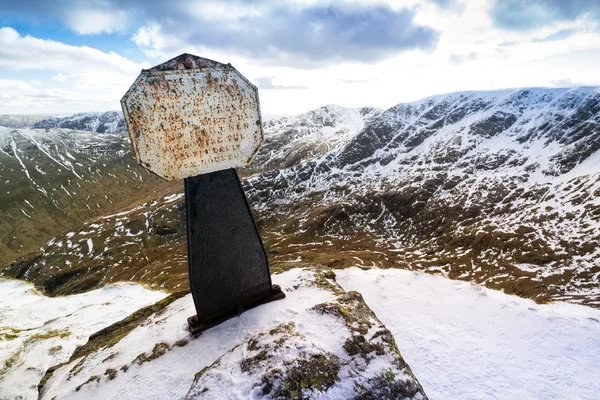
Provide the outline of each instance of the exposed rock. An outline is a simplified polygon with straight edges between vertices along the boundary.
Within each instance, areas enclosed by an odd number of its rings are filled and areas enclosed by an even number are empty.
[[[348,398],[371,398],[376,394],[392,393],[397,398],[427,399],[421,387],[402,358],[391,335],[355,292],[346,294],[335,281],[332,271],[318,267],[289,270],[272,278],[286,291],[287,298],[248,311],[195,337],[187,331],[186,318],[194,314],[192,296],[166,299],[92,336],[88,344],[76,350],[69,361],[50,369],[39,387],[40,399],[75,399],[93,396],[104,397],[111,393],[119,393],[121,398],[128,398],[129,394],[145,397],[202,399],[230,399],[268,396],[272,398],[310,399],[321,395]],[[345,344],[360,335],[374,348],[357,352],[347,351]],[[347,309],[347,318],[321,310],[334,309],[339,305]],[[360,322],[370,327],[365,331],[355,329]]]

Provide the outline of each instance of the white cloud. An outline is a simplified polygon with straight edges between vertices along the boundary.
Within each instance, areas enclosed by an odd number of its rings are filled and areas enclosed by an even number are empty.
[[[144,53],[147,57],[154,58],[162,58],[166,59],[171,57],[165,57],[165,53],[170,55],[187,46],[183,40],[172,34],[168,34],[164,33],[163,28],[158,23],[152,22],[138,29],[131,39]],[[176,54],[182,53],[184,51],[181,51]]]
[[[51,40],[40,39],[30,36],[21,36],[12,28],[0,28],[0,75],[2,70],[10,70],[15,79],[1,79],[0,84],[0,91],[2,98],[0,113],[56,113],[114,109],[120,108],[118,101],[142,69],[150,65],[136,63],[113,52],[106,53],[96,49],[84,46],[74,46]],[[27,78],[31,70],[48,71],[47,75],[37,82]],[[36,80],[41,76],[36,73]]]
[[[88,46],[74,46],[51,40],[36,38],[28,35],[23,37],[14,29],[10,27],[1,27],[0,32],[0,69],[25,70],[54,70],[62,72],[68,71],[95,70],[121,71],[128,72],[139,71],[144,65],[133,62],[113,52],[106,53]]]
[[[192,1],[188,1],[182,4],[182,10],[197,18],[207,20],[211,20],[217,23],[230,22],[234,22],[240,18],[260,15],[264,10],[264,5],[256,4],[247,4],[243,5],[237,4],[224,4],[223,2],[199,0],[194,0]]]
[[[69,80],[69,76],[66,75],[61,73],[58,73],[52,77],[52,80],[56,82],[66,82]]]
[[[40,85],[20,80],[14,80],[0,79],[0,114],[37,114],[58,113],[66,110],[70,111],[79,110],[85,111],[86,107],[86,102],[91,100],[96,107],[98,102],[94,102],[93,95],[86,95],[78,91],[68,90],[57,88],[45,88]]]
[[[583,20],[560,22],[530,31],[504,31],[496,27],[489,16],[490,0],[475,2],[460,0],[458,8],[448,9],[411,0],[400,3],[393,0],[380,0],[398,8],[410,6],[416,10],[415,23],[433,28],[441,33],[436,48],[432,53],[409,50],[375,62],[332,62],[309,69],[301,68],[292,62],[285,65],[264,63],[219,46],[203,47],[174,28],[178,22],[163,18],[159,23],[145,20],[129,40],[148,57],[152,64],[157,64],[185,52],[232,64],[247,77],[256,82],[267,77],[278,90],[260,90],[263,115],[294,114],[329,103],[351,106],[375,105],[383,108],[435,94],[464,90],[482,90],[512,87],[549,86],[571,82],[593,85],[600,84],[596,66],[600,64],[600,34]],[[65,105],[60,111],[104,110],[118,108],[118,101],[140,70],[150,66],[136,63],[115,53],[106,53],[89,47],[71,46],[59,42],[19,35],[13,28],[1,28],[0,33],[0,75],[2,69],[23,70],[49,70],[49,79],[37,85],[23,77],[19,83],[3,83],[11,97],[13,105],[22,102],[25,112],[33,112],[28,107],[43,106],[53,110]],[[263,12],[258,6],[235,9],[229,15],[226,8],[213,1],[204,9],[194,2],[188,12],[206,12],[217,23],[232,24],[239,18]],[[376,0],[337,0],[337,4],[356,2],[372,5]],[[574,33],[561,38],[543,41],[562,30]],[[317,4],[315,0],[294,0],[300,8],[308,2]],[[21,90],[25,97],[18,91],[21,84],[30,85]],[[301,86],[307,90],[292,90]]]
[[[489,15],[490,0],[475,2],[460,0],[454,9],[443,9],[434,4],[408,0],[401,2],[389,0],[357,0],[364,4],[386,3],[396,8],[411,7],[416,8],[415,23],[431,27],[441,33],[434,52],[408,51],[380,61],[367,63],[337,62],[313,69],[302,69],[291,64],[286,67],[261,63],[224,49],[209,49],[187,40],[174,29],[166,29],[155,23],[149,23],[140,29],[132,39],[146,55],[159,63],[185,51],[225,63],[230,62],[245,75],[255,81],[262,77],[269,77],[278,82],[288,82],[295,87],[306,87],[308,90],[260,90],[261,102],[264,114],[292,114],[330,103],[352,106],[374,105],[386,108],[403,101],[411,101],[434,94],[465,90],[481,90],[525,86],[548,86],[568,79],[589,84],[600,84],[600,79],[594,75],[593,66],[600,64],[600,35],[582,20],[557,23],[527,32],[501,30],[495,26]],[[566,29],[578,32],[564,39],[544,42],[539,40]],[[209,8],[207,12],[213,13],[216,23],[231,23],[218,7]],[[316,0],[296,0],[297,5],[317,4]],[[238,12],[263,12],[259,9],[249,8]],[[356,0],[337,0],[338,4],[356,2]],[[203,12],[199,6],[195,12]],[[265,49],[270,45],[266,40]]]
[[[119,32],[124,32],[128,21],[128,15],[123,11],[118,10],[80,9],[77,8],[65,11],[64,20],[65,24],[79,34],[93,34]]]

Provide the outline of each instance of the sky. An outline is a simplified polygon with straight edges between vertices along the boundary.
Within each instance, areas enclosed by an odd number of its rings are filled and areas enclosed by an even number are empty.
[[[263,116],[293,115],[328,104],[350,107],[375,106],[386,109],[399,103],[417,100],[431,95],[468,90],[487,90],[536,86],[553,87],[600,85],[600,0],[228,0],[70,0],[0,0],[0,114],[41,114],[64,115],[78,112],[120,110],[119,101],[143,68],[152,67],[182,53],[189,53],[232,65],[258,86]]]

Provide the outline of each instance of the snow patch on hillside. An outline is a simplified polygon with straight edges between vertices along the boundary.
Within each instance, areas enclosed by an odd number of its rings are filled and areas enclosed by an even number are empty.
[[[335,105],[327,105],[293,117],[284,117],[267,120],[263,124],[264,129],[265,141],[258,153],[253,165],[267,170],[276,170],[289,167],[314,158],[328,151],[345,145],[369,123],[383,112],[375,107],[347,108]]]

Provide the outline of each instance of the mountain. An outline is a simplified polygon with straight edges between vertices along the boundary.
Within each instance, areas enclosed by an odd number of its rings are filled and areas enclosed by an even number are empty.
[[[600,307],[598,282],[600,166],[600,94],[598,88],[551,89],[535,88],[486,92],[465,92],[431,97],[417,102],[400,104],[368,120],[361,131],[341,141],[341,145],[312,160],[299,160],[289,168],[271,171],[249,178],[244,184],[275,271],[300,263],[338,268],[352,266],[413,269],[443,274],[454,279],[468,280],[538,301],[566,300]],[[140,203],[104,220],[90,220],[71,232],[66,231],[44,246],[38,254],[17,261],[0,271],[3,275],[32,279],[49,293],[64,294],[124,279],[133,279],[173,291],[186,284],[185,225],[182,200],[166,192],[161,198]],[[291,122],[284,121],[273,126],[288,127]],[[60,263],[61,269],[49,268]]]
[[[266,120],[263,125],[265,138],[262,146],[256,156],[254,161],[244,172],[251,173],[261,173],[267,171],[284,169],[321,155],[332,149],[345,145],[350,139],[363,129],[365,125],[380,114],[382,110],[372,107],[354,108],[346,108],[335,105],[329,105],[292,117],[284,117]]]
[[[49,128],[41,130],[0,128],[0,176],[7,194],[0,193],[2,256],[9,260],[0,275],[31,281],[48,299],[26,284],[0,278],[0,286],[30,306],[24,316],[12,309],[13,302],[0,302],[7,324],[0,329],[0,352],[8,357],[0,371],[0,386],[45,398],[133,397],[141,392],[147,397],[198,398],[247,397],[249,393],[274,397],[409,398],[426,398],[425,393],[464,393],[465,382],[472,382],[471,393],[528,393],[563,389],[547,373],[568,364],[575,368],[596,359],[592,332],[598,331],[597,310],[566,304],[541,306],[467,283],[453,282],[416,272],[378,270],[372,267],[421,271],[471,282],[541,302],[564,300],[600,308],[600,88],[532,89],[454,93],[398,105],[385,111],[348,111],[328,106],[294,118],[266,122],[265,149],[246,172],[245,189],[267,248],[274,282],[282,285],[288,298],[249,311],[193,338],[186,329],[186,318],[193,314],[193,301],[188,293],[185,212],[180,183],[167,184],[135,165],[126,135]],[[522,372],[506,355],[513,351],[511,335],[528,334],[532,348],[546,349],[536,356],[539,368]],[[490,326],[508,326],[502,345],[487,349],[490,335],[474,327],[473,310],[486,313]],[[137,281],[172,294],[109,326],[129,310],[163,296],[120,281]],[[598,391],[589,384],[588,369],[564,377],[586,394]],[[497,388],[477,374],[493,367],[500,371]],[[538,385],[525,392],[519,380],[526,375]],[[466,345],[476,349],[467,358],[455,352]],[[456,337],[466,339],[449,349],[446,342]],[[425,380],[423,389],[406,362]],[[573,359],[573,345],[587,349]],[[545,327],[532,336],[530,323]],[[124,310],[114,308],[113,302],[127,301]],[[410,315],[397,310],[414,303]],[[28,354],[44,360],[33,365]],[[406,324],[417,316],[424,324]]]
[[[4,188],[0,193],[0,264],[10,262],[15,258],[29,253],[37,249],[49,239],[61,233],[65,233],[89,219],[101,215],[111,213],[138,202],[148,196],[153,197],[161,194],[173,187],[180,189],[179,185],[165,183],[136,164],[132,156],[128,139],[122,134],[105,134],[57,129],[42,130],[26,129],[12,129],[0,127],[0,180]]]
[[[252,165],[242,171],[241,174],[252,174],[289,167],[299,162],[311,159],[345,143],[363,128],[365,124],[383,111],[374,107],[352,108],[346,108],[334,105],[329,105],[292,117],[284,117],[266,120],[263,125],[265,140]],[[115,110],[103,113],[81,113],[65,117],[54,117],[37,122],[33,128],[63,128],[104,133],[126,132],[127,128],[122,113]]]
[[[36,123],[41,120],[47,118],[47,116],[35,115],[2,114],[0,117],[0,126],[12,128],[21,128],[32,127]]]
[[[302,260],[336,266],[359,265],[419,269],[480,283],[541,301],[566,300],[599,306],[600,245],[600,88],[585,87],[570,89],[548,89],[538,88],[484,92],[467,92],[436,96],[416,102],[396,105],[374,119],[347,144],[312,161],[286,170],[270,172],[247,181],[247,191],[266,236],[268,249],[277,261]]]
[[[70,228],[46,241],[35,253],[24,256],[14,261],[0,270],[0,275],[31,281],[48,296],[66,295],[85,292],[111,282],[130,281],[141,282],[154,288],[174,292],[189,287],[188,280],[187,247],[183,193],[165,196],[139,203],[128,209],[94,218]],[[131,198],[139,199],[139,194],[131,193]]]
[[[27,255],[5,269],[1,274],[30,279],[47,293],[55,295],[85,291],[105,282],[133,279],[173,290],[187,283],[187,261],[184,242],[185,238],[184,211],[180,196],[171,196],[181,190],[181,182],[165,183],[135,164],[126,134],[94,133],[51,128],[48,132],[44,130],[0,130],[0,139],[8,151],[0,154],[0,167],[6,166],[0,174],[10,175],[12,184],[25,189],[0,195],[7,212],[0,215],[0,223],[7,227],[5,238],[0,236],[0,245],[7,249],[1,252],[0,263],[11,263],[17,256]],[[266,127],[265,153],[261,152],[251,167],[239,172],[243,175],[268,168],[276,168],[275,156],[300,154],[291,162],[287,159],[286,165],[298,164],[311,154],[321,154],[337,143],[344,143],[364,125],[365,121],[379,112],[374,108],[348,109],[337,106],[327,106],[293,118],[281,118]],[[296,135],[283,143],[282,136],[293,131]],[[129,204],[134,204],[129,211],[121,208]],[[168,266],[171,274],[160,274]],[[38,186],[50,194],[48,198]],[[50,267],[58,264],[62,266],[58,269]],[[17,150],[12,152],[12,141]],[[38,248],[36,253],[25,255]]]
[[[106,112],[95,112],[79,113],[71,116],[57,117],[53,117],[36,122],[33,127],[37,129],[56,128],[61,128],[88,131],[102,133],[114,133],[128,131],[121,111],[108,111]]]

